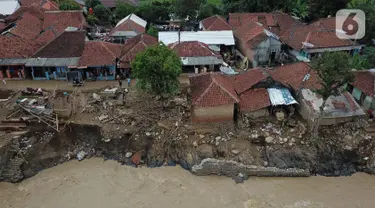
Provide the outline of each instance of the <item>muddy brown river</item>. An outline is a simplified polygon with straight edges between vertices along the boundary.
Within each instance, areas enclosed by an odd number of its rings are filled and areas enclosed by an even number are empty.
[[[324,177],[296,178],[251,178],[243,184],[236,184],[229,178],[215,176],[203,177],[197,177],[179,167],[166,167],[153,169],[147,168],[134,168],[121,165],[113,161],[104,161],[100,159],[89,159],[81,162],[73,161],[43,171],[31,178],[25,180],[18,184],[0,183],[0,203],[2,208],[118,208],[212,208],[323,208],[373,208],[375,204],[375,176],[364,174],[359,174],[349,177],[328,178]]]

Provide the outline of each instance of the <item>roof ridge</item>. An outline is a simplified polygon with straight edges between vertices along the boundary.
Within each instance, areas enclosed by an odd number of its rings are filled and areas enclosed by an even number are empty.
[[[213,76],[212,77],[213,82],[228,94],[235,100],[238,102],[239,102],[239,97],[238,99],[237,95],[234,95],[226,89],[221,85],[220,85],[216,79],[216,78],[217,77]],[[222,76],[218,74],[217,76]]]
[[[102,40],[100,44],[111,54],[112,54],[112,56],[116,59],[117,58],[115,54],[105,45],[103,41]]]
[[[211,72],[209,75],[211,79],[211,83],[210,84],[205,90],[194,103],[194,105],[197,105],[200,100],[204,98],[203,97],[208,93],[209,89],[211,89],[211,88],[213,84],[213,80]]]

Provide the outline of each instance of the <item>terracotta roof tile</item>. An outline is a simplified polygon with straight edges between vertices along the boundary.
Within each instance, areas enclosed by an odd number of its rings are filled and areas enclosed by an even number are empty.
[[[236,29],[234,33],[236,38],[244,42],[251,48],[254,48],[259,45],[258,44],[267,39],[268,36],[264,33],[264,28],[256,23],[256,22],[251,21],[247,23]]]
[[[229,13],[229,24],[235,29],[236,29],[242,26],[242,25],[251,21],[258,22],[262,24],[267,27],[276,26],[276,23],[271,13]]]
[[[16,26],[10,29],[9,33],[27,40],[30,40],[35,38],[39,35],[42,30],[42,21],[36,17],[27,12],[25,13],[24,13],[21,19],[16,22]]]
[[[137,34],[141,34],[146,32],[146,30],[144,26],[138,24],[129,18],[116,27],[111,30],[110,35],[114,34],[115,32],[124,31],[133,31]]]
[[[220,55],[212,51],[207,44],[201,42],[195,41],[188,41],[184,42],[176,42],[168,46],[175,51],[179,57],[205,57],[210,56],[221,57]]]
[[[16,20],[21,17],[24,13],[28,13],[37,18],[43,20],[44,16],[44,10],[40,8],[37,4],[34,4],[26,6],[23,5],[11,15],[6,18],[7,23],[8,22],[12,22]]]
[[[306,74],[310,73],[310,78],[304,83],[303,88],[309,89],[313,89],[311,90],[317,89],[321,87],[320,80],[320,79],[316,71],[312,69],[311,68],[307,63],[303,62],[297,62],[299,63],[290,64],[274,68],[273,70],[269,72],[274,80],[280,82],[281,84],[291,86],[294,90],[298,90],[301,86],[301,84]]]
[[[44,58],[64,58],[77,57],[81,57],[85,44],[86,31],[66,31],[47,44],[33,55],[32,57],[37,58],[39,57]]]
[[[228,30],[232,30],[232,28],[223,17],[218,15],[214,15],[214,16],[209,17],[203,20],[202,21],[202,25],[203,25],[205,30],[210,31],[219,31]]]
[[[0,51],[0,58],[28,58],[42,45],[40,45],[35,42],[24,40],[18,37],[14,37],[0,36],[0,46],[1,44]]]
[[[263,88],[259,88],[257,89],[252,89],[245,92],[240,95],[240,104],[239,102],[240,107],[240,111],[254,111],[270,106],[271,104],[269,97],[269,95],[267,89]]]
[[[234,90],[231,79],[224,75],[212,73],[207,73],[205,74],[196,75],[190,77],[190,81],[192,92],[192,101],[193,105],[203,107],[210,107],[214,106],[231,104],[238,103],[239,99]]]
[[[241,74],[234,76],[234,87],[237,93],[240,94],[248,90],[256,84],[263,80],[267,79],[268,75],[262,70],[258,68],[254,69],[251,69]]]
[[[350,40],[339,39],[337,36],[335,31],[321,30],[313,26],[304,26],[306,27],[301,27],[294,30],[286,33],[280,37],[282,41],[291,47],[295,49],[299,50],[303,48],[302,42],[307,42],[313,44],[313,48],[331,48],[338,47],[353,46],[355,43]]]
[[[125,68],[129,68],[132,60],[134,60],[137,54],[140,52],[144,51],[147,47],[156,45],[158,44],[158,40],[154,37],[146,34],[141,34],[139,35],[127,40],[123,46],[122,49],[120,61],[120,67]]]
[[[272,14],[277,26],[277,27],[270,28],[272,32],[280,36],[283,35],[288,32],[292,29],[303,27],[305,26],[305,24],[294,18],[291,15],[280,12],[274,12]]]
[[[120,55],[121,51],[121,45],[100,41],[89,41],[85,43],[85,47],[79,62],[79,66],[107,66],[114,65],[115,63],[116,57],[117,59]]]
[[[375,96],[374,90],[375,92],[375,75],[373,72],[369,71],[359,71],[355,73],[355,80],[353,84],[352,85],[360,90],[365,94],[372,97]]]

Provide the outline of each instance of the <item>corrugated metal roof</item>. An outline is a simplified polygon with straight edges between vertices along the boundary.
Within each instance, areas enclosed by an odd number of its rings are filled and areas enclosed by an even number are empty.
[[[231,31],[196,31],[198,32],[190,31],[184,31],[180,32],[180,39],[179,36],[179,32],[158,32],[159,42],[162,42],[167,45],[174,43],[180,40],[181,42],[190,41],[197,41],[210,45],[226,45],[228,46],[235,45],[235,39],[234,41],[233,31],[229,30]]]
[[[6,0],[8,1],[0,1],[0,14],[3,15],[10,15],[14,13],[19,7],[20,9],[20,5],[18,1],[10,0]]]
[[[117,31],[113,33],[109,36],[116,37],[133,37],[139,35],[134,31]]]
[[[116,25],[116,27],[117,27],[124,22],[129,19],[138,24],[142,26],[142,27],[146,27],[147,23],[146,21],[134,14],[129,14],[129,15],[119,21]]]
[[[222,64],[223,62],[223,60],[218,58],[219,57],[210,56],[206,56],[208,57],[181,57],[181,60],[184,66],[204,65],[215,65]]]
[[[290,92],[287,88],[268,88],[267,91],[268,91],[271,103],[273,106],[282,105],[287,105],[298,104],[298,103],[293,97]]]
[[[26,63],[28,59],[0,59],[0,65],[22,65]]]
[[[78,66],[79,60],[81,58],[77,57],[74,57],[70,58],[29,58],[25,66],[32,67],[30,66],[41,67],[46,67],[71,66]]]

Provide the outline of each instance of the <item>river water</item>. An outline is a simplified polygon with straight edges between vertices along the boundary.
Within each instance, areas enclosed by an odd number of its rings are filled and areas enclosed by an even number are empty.
[[[114,208],[212,208],[300,208],[373,208],[375,204],[375,176],[364,174],[359,174],[349,177],[330,178],[324,177],[296,178],[251,178],[243,184],[235,184],[232,179],[216,176],[201,177],[195,176],[179,167],[166,167],[153,169],[145,168],[134,168],[121,165],[113,161],[106,161],[96,158],[80,162],[73,161],[45,170],[33,177],[18,184],[0,183],[0,207],[5,208]]]

